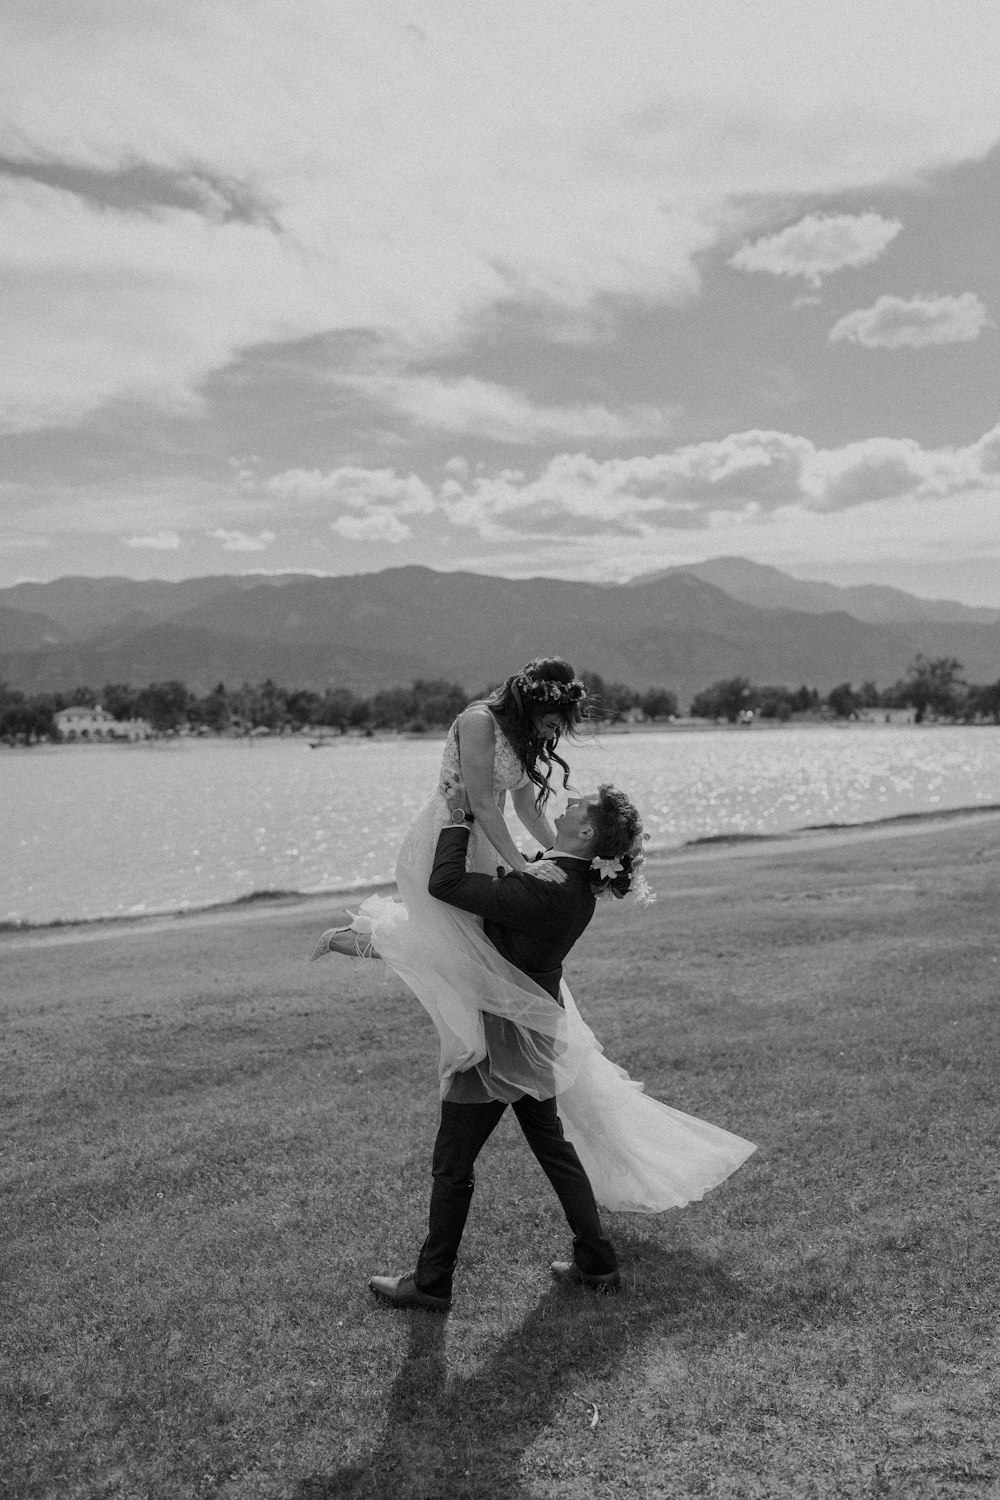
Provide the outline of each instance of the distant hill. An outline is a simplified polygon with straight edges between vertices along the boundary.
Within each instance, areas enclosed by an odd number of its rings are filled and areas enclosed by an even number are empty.
[[[537,654],[561,654],[578,666],[639,688],[663,684],[686,698],[718,678],[740,674],[760,683],[808,684],[826,690],[840,681],[890,683],[903,674],[915,651],[958,656],[972,681],[991,682],[1000,678],[1000,624],[974,619],[941,620],[916,617],[887,623],[864,620],[842,608],[832,611],[750,603],[689,569],[674,569],[617,586],[541,578],[515,580],[407,566],[374,574],[334,577],[304,575],[203,578],[176,583],[76,578],[0,590],[0,678],[29,691],[179,677],[199,692],[269,676],[283,684],[321,689],[332,684],[367,693],[421,676],[456,680],[471,692],[498,680]],[[40,636],[40,615],[70,638],[51,644]]]
[[[59,644],[69,639],[69,634],[57,621],[46,615],[32,611],[0,606],[0,641],[5,649],[13,651],[35,651]]]
[[[721,557],[698,564],[683,565],[638,577],[634,582],[643,584],[684,572],[720,589],[731,597],[760,608],[782,608],[811,613],[847,612],[857,619],[876,624],[907,624],[926,621],[945,623],[1000,624],[1000,610],[967,606],[954,601],[929,600],[910,595],[898,589],[879,585],[841,586],[795,578],[775,568],[738,557]]]
[[[266,581],[279,588],[295,575],[247,575],[206,576],[175,582],[154,579],[140,580],[116,576],[105,577],[67,576],[46,583],[24,582],[0,591],[0,604],[13,609],[40,612],[62,626],[70,639],[87,639],[129,622],[137,629],[141,620],[150,623],[174,618],[203,601],[260,587]],[[6,636],[0,632],[0,646],[6,648]]]

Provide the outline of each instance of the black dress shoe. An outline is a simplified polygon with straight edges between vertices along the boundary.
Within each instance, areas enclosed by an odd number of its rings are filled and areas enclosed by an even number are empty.
[[[451,1308],[451,1298],[432,1295],[421,1291],[415,1284],[414,1273],[398,1277],[372,1277],[369,1282],[369,1289],[379,1298],[395,1307],[405,1309],[418,1309],[440,1313],[448,1313]]]
[[[610,1273],[600,1274],[586,1274],[572,1261],[555,1261],[551,1263],[551,1273],[557,1281],[583,1286],[601,1294],[615,1293],[620,1289],[621,1283],[620,1272],[616,1269]]]

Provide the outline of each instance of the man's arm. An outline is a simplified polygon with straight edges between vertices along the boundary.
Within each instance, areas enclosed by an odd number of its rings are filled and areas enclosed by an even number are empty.
[[[440,834],[427,890],[432,896],[449,904],[515,930],[537,933],[540,916],[544,909],[544,898],[540,882],[531,877],[512,873],[503,879],[465,870],[469,832],[467,828],[446,826]]]

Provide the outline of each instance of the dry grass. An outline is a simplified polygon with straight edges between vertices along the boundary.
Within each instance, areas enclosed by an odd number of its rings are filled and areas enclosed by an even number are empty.
[[[576,997],[613,1055],[663,1099],[757,1139],[759,1155],[703,1203],[657,1219],[609,1218],[625,1271],[625,1294],[601,1300],[548,1285],[546,1261],[568,1247],[557,1207],[510,1119],[487,1146],[450,1319],[379,1308],[365,1290],[368,1274],[409,1269],[423,1231],[435,1110],[433,1035],[408,999],[342,967],[304,962],[323,914],[297,909],[155,930],[4,940],[4,1087],[0,1142],[5,1229],[2,1495],[20,1497],[394,1497],[645,1497],[982,1496],[1000,1487],[996,1342],[1000,1143],[996,1107],[1000,823],[986,819],[894,839],[817,840],[675,862],[659,873],[660,902],[644,917],[604,911],[573,961]]]

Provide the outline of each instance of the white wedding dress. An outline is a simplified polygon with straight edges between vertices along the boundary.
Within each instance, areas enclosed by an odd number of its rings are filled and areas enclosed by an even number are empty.
[[[414,993],[434,1022],[440,1041],[440,1074],[443,1095],[454,1073],[474,1068],[490,1096],[507,1101],[525,1092],[541,1098],[555,1093],[565,1134],[574,1144],[600,1205],[609,1210],[655,1213],[698,1199],[732,1174],[757,1149],[748,1141],[656,1101],[609,1059],[580,1015],[565,981],[561,987],[562,1005],[504,959],[485,936],[481,920],[430,896],[427,887],[440,830],[449,819],[442,788],[445,778],[459,771],[457,723],[448,733],[438,787],[413,820],[403,840],[395,870],[400,900],[374,896],[362,903],[352,925],[359,934],[370,934],[377,953]],[[496,723],[493,795],[502,809],[506,792],[527,780],[512,747]],[[468,868],[495,875],[499,856],[476,824],[470,836]],[[484,1024],[484,1012],[502,1018],[504,1025]]]

